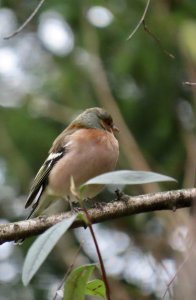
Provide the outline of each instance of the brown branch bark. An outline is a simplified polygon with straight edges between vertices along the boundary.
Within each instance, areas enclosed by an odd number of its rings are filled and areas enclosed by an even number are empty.
[[[195,198],[196,201],[196,187],[191,189],[186,189],[163,192],[156,193],[137,196],[132,197],[127,195],[122,195],[118,201],[114,201],[106,204],[98,208],[93,208],[88,210],[88,213],[91,219],[92,224],[94,223],[98,223],[117,218],[146,212],[150,212],[160,210],[174,210],[181,208],[190,207]],[[65,218],[69,218],[72,213],[69,212],[47,217],[41,217],[33,219],[7,224],[0,224],[0,244],[6,242],[39,234],[43,232],[47,229]],[[80,227],[86,225],[81,221],[75,221],[71,228],[75,228]]]

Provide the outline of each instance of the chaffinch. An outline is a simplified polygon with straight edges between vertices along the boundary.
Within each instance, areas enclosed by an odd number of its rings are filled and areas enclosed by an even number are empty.
[[[55,139],[49,152],[49,155],[36,175],[29,193],[25,207],[26,208],[32,205],[32,210],[28,218],[38,215],[38,213],[47,207],[48,205],[46,196],[51,195],[57,197],[73,199],[70,189],[70,180],[72,176],[76,187],[77,188],[91,178],[106,172],[112,171],[115,168],[119,153],[119,147],[118,142],[113,133],[118,130],[114,124],[111,115],[101,108],[96,107],[94,108],[87,109],[82,113]],[[82,197],[85,198],[94,198],[103,188],[103,186],[97,185],[90,185],[85,187]]]

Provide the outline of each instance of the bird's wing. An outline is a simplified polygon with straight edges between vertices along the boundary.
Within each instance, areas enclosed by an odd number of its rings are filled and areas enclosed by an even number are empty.
[[[51,153],[46,160],[38,172],[35,178],[31,187],[30,192],[28,196],[27,201],[25,205],[25,208],[29,207],[32,203],[34,209],[35,208],[36,208],[39,203],[39,200],[45,189],[48,183],[48,177],[51,170],[58,160],[62,158],[64,156],[65,152],[65,147],[62,147],[60,151],[55,153]]]
[[[49,151],[49,155],[40,169],[37,174],[34,180],[32,185],[26,202],[25,207],[26,208],[32,205],[32,210],[29,215],[27,219],[29,219],[38,206],[39,205],[39,201],[42,195],[48,184],[48,179],[50,172],[54,166],[69,150],[70,139],[72,134],[80,128],[79,126],[69,126],[57,137],[53,143],[51,148]]]
[[[42,195],[48,184],[48,177],[50,172],[56,163],[68,152],[69,144],[70,137],[72,132],[68,131],[64,131],[62,135],[61,133],[54,142],[49,152],[49,155],[40,169],[37,174],[34,180],[32,185],[26,202],[25,207],[26,208],[32,205],[32,210],[28,218],[31,216],[37,207],[39,203],[39,201]]]

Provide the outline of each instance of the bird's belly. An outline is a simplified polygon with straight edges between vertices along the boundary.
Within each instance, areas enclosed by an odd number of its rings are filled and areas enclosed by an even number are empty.
[[[50,190],[54,193],[58,195],[63,196],[70,195],[70,178],[73,177],[76,187],[78,187],[84,183],[91,178],[92,178],[103,173],[111,171],[115,168],[118,157],[118,142],[113,144],[97,144],[85,145],[80,145],[80,149],[77,147],[73,150],[67,153],[64,158],[60,159],[56,164],[54,169],[50,172],[49,181]],[[83,198],[87,197],[91,198],[95,196],[103,189],[103,185],[90,185],[84,188]]]

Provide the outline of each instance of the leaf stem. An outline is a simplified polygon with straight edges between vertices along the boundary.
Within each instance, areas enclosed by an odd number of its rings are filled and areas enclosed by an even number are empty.
[[[94,242],[95,246],[99,261],[101,269],[102,275],[103,280],[106,288],[106,294],[107,300],[110,300],[110,290],[104,265],[102,257],[97,240],[93,229],[91,219],[89,215],[87,210],[83,204],[82,203],[82,208],[85,214],[88,221],[88,226]]]

